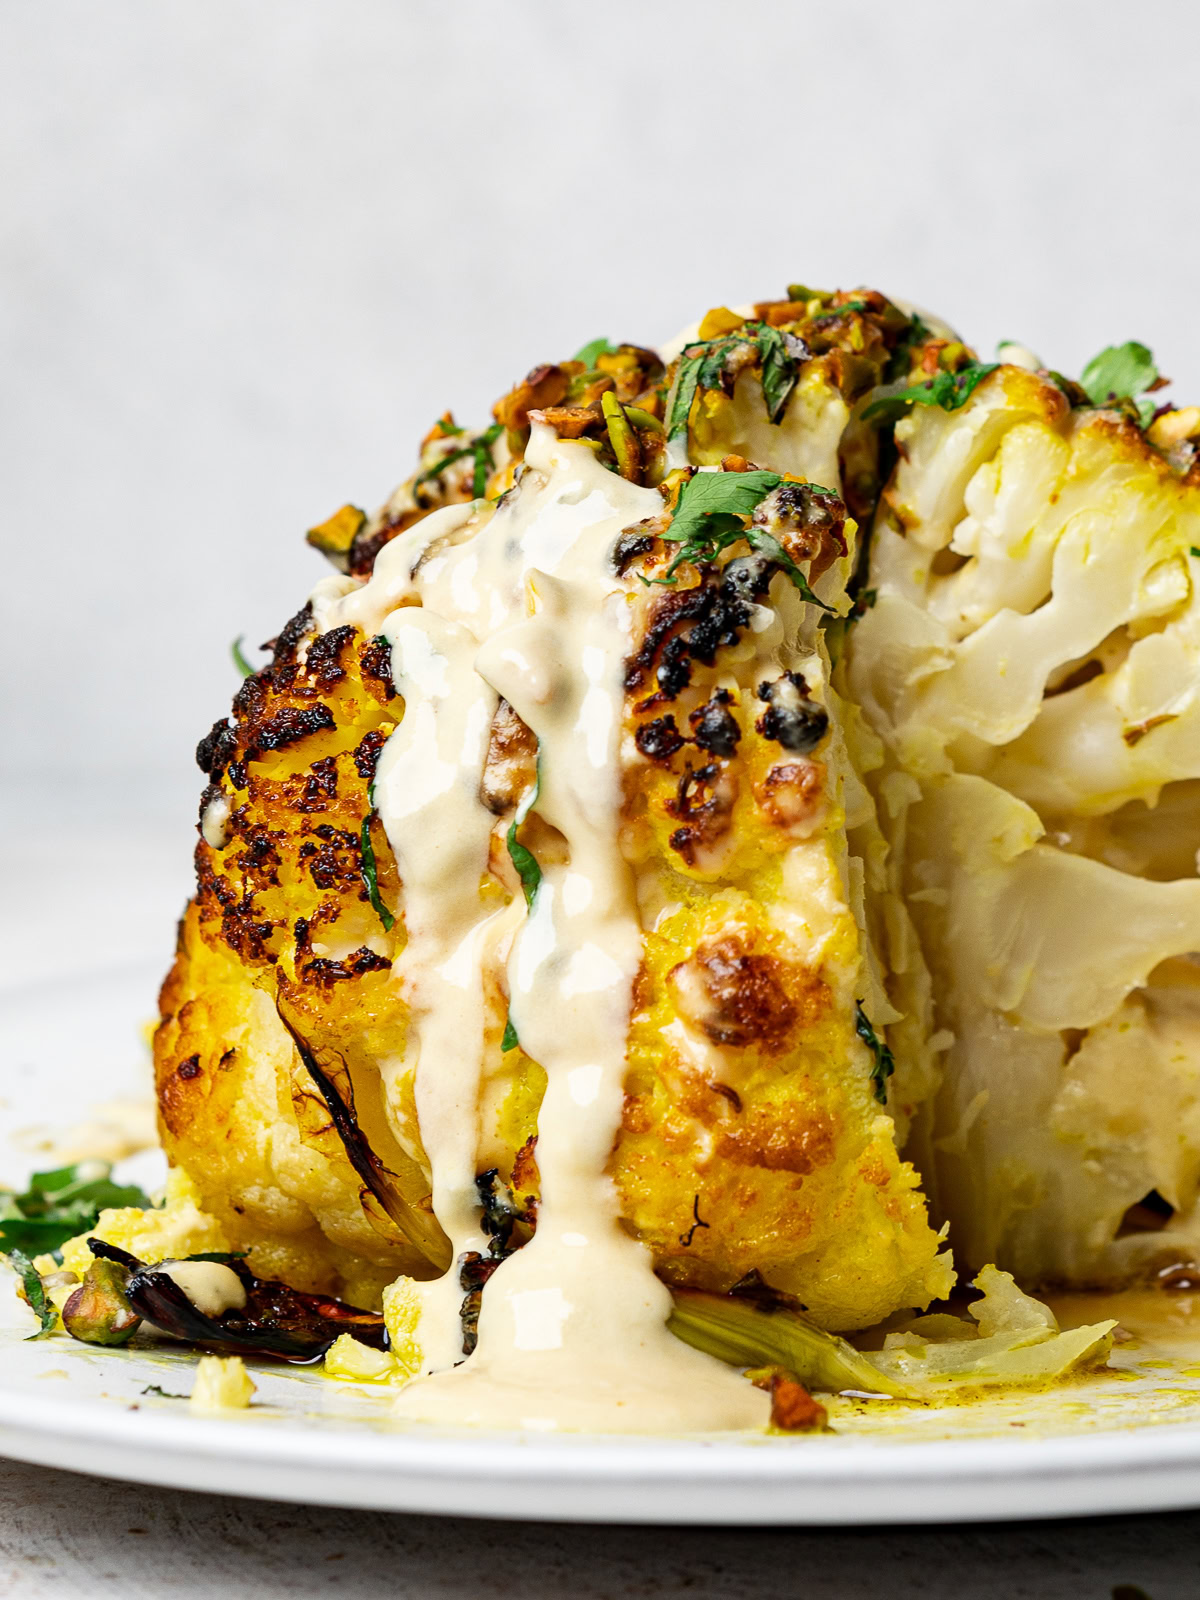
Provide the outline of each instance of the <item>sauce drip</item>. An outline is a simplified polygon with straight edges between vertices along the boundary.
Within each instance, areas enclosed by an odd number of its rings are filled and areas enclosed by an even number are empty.
[[[427,1375],[404,1388],[398,1408],[412,1418],[506,1426],[663,1432],[763,1426],[769,1399],[726,1366],[680,1343],[665,1327],[672,1303],[647,1250],[622,1227],[616,1190],[605,1170],[620,1123],[631,996],[642,947],[636,885],[620,850],[623,666],[630,647],[631,599],[608,559],[618,534],[662,509],[658,492],[630,484],[602,467],[588,449],[535,425],[519,483],[495,509],[449,508],[420,522],[381,551],[371,581],[358,589],[337,578],[319,587],[313,606],[322,629],[348,622],[390,638],[396,687],[406,696],[406,714],[382,755],[374,800],[400,867],[408,943],[396,971],[413,1011],[401,1073],[415,1064],[420,1133],[432,1170],[434,1211],[454,1246],[456,1264],[443,1279],[422,1288],[420,1335]],[[512,1021],[524,1049],[548,1074],[536,1148],[542,1193],[535,1236],[496,1270],[483,1293],[476,1351],[462,1361],[457,1258],[463,1250],[483,1250],[474,1185],[486,1021],[484,968],[503,959]],[[529,914],[484,912],[478,892],[494,821],[478,797],[489,722],[501,694],[539,740],[538,812],[565,840],[567,861],[546,864]]]

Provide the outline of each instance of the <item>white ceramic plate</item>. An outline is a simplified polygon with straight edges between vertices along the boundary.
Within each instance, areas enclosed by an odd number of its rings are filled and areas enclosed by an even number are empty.
[[[842,1399],[831,1406],[837,1433],[818,1437],[669,1439],[456,1433],[395,1422],[386,1388],[331,1382],[313,1370],[256,1366],[257,1396],[249,1411],[216,1418],[190,1415],[184,1400],[143,1392],[154,1386],[172,1396],[190,1391],[194,1356],[153,1343],[107,1353],[59,1336],[30,1343],[31,1317],[12,1295],[0,1291],[0,1453],[28,1461],[142,1482],[286,1500],[371,1508],[539,1519],[734,1524],[876,1524],[1059,1516],[1200,1506],[1200,1365],[1200,1331],[1200,1294],[1171,1301],[1169,1339],[1123,1342],[1116,1352],[1117,1370],[1066,1390],[1051,1405],[1043,1395],[935,1410]],[[47,1158],[31,1148],[37,1133],[84,1120],[95,1103],[143,1090],[148,1080],[137,1025],[152,1008],[156,974],[125,972],[71,985],[71,1006],[63,1008],[61,984],[0,998],[4,1075],[0,1122],[0,1177],[12,1183]],[[152,1182],[156,1156],[142,1156],[128,1170]]]

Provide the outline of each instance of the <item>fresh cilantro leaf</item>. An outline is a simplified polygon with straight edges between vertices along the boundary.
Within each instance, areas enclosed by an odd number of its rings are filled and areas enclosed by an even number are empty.
[[[1080,385],[1095,405],[1100,406],[1125,399],[1138,399],[1158,381],[1159,373],[1150,349],[1135,341],[1130,341],[1122,345],[1108,347],[1087,363],[1080,378]]]
[[[717,534],[713,519],[723,528],[727,525],[726,519],[733,517],[737,522],[738,537],[743,531],[740,518],[751,514],[766,495],[783,481],[780,474],[762,470],[743,472],[697,472],[682,489],[670,526],[662,536],[667,540],[688,543],[701,543]]]
[[[616,347],[606,338],[597,338],[590,341],[578,350],[572,359],[583,364],[589,370],[594,369],[596,362],[601,355],[611,355],[616,353]]]
[[[242,641],[244,636],[240,635],[232,643],[230,648],[233,661],[243,679],[247,679],[255,675],[255,669],[249,662],[242,649]]]
[[[797,380],[798,370],[798,356],[789,344],[789,337],[779,329],[762,323],[758,329],[757,342],[762,364],[761,385],[768,418],[772,423],[778,423]],[[792,338],[791,346],[799,345],[799,341]]]
[[[531,907],[542,877],[541,868],[531,851],[519,841],[517,834],[520,826],[536,803],[540,790],[540,757],[534,785],[518,808],[506,836],[506,844],[510,858],[521,882],[527,906]]]
[[[42,1338],[54,1330],[57,1320],[57,1312],[45,1293],[40,1275],[29,1259],[20,1249],[12,1248],[8,1251],[10,1264],[21,1279],[29,1305],[40,1320],[39,1332],[29,1337],[33,1339]]]
[[[870,1078],[874,1088],[874,1095],[879,1104],[887,1104],[887,1081],[895,1071],[894,1057],[886,1044],[880,1040],[865,1013],[861,1001],[855,1001],[855,1025],[857,1034],[872,1054],[873,1062]]]
[[[383,901],[379,892],[377,866],[370,830],[371,821],[374,814],[373,809],[364,817],[360,832],[361,873],[372,906],[385,930],[390,932],[394,926],[395,918]]]
[[[895,394],[882,397],[866,407],[862,414],[864,421],[878,414],[886,420],[895,420],[912,404],[940,407],[947,411],[960,410],[982,380],[996,370],[999,364],[971,362],[956,372],[940,372],[931,378],[908,387]]]
[[[681,490],[672,522],[662,537],[682,546],[662,578],[650,582],[671,583],[679,566],[686,561],[711,561],[730,545],[744,538],[751,547],[770,557],[785,572],[805,600],[828,612],[832,609],[817,597],[801,571],[774,535],[744,522],[766,495],[783,482],[781,475],[761,469],[738,473],[698,472]],[[809,485],[816,493],[830,493],[816,485]]]
[[[666,419],[666,430],[669,440],[686,434],[691,409],[699,384],[700,370],[709,348],[704,345],[687,346],[682,353]]]
[[[510,1016],[506,1018],[506,1023],[501,1043],[502,1052],[506,1052],[519,1047],[519,1039]]]

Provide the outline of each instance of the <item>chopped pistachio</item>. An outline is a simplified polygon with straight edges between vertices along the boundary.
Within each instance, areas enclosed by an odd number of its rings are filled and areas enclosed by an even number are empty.
[[[600,399],[609,438],[621,476],[631,481],[637,481],[641,453],[637,438],[621,406],[612,391],[606,391]]]
[[[347,504],[324,522],[308,530],[306,537],[307,542],[327,557],[338,570],[347,571],[351,545],[366,521],[366,515],[360,508]]]
[[[62,1308],[62,1321],[67,1332],[81,1342],[105,1346],[120,1346],[129,1342],[142,1320],[131,1307],[125,1292],[127,1272],[114,1261],[97,1259],[89,1266],[81,1285],[70,1294]]]

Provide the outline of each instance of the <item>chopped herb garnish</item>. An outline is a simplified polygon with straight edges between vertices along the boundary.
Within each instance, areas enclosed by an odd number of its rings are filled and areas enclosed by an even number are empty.
[[[140,1392],[142,1396],[152,1395],[162,1398],[176,1400],[186,1400],[190,1396],[167,1391],[157,1384],[152,1384],[145,1387]]]
[[[527,905],[531,907],[542,877],[541,869],[535,857],[517,838],[518,829],[536,803],[540,790],[540,756],[534,785],[518,807],[506,837],[508,853],[522,885]]]
[[[1151,351],[1144,345],[1135,341],[1129,341],[1122,345],[1108,347],[1088,362],[1080,378],[1080,384],[1090,400],[1098,407],[1128,399],[1134,403],[1142,427],[1148,423],[1156,407],[1153,401],[1143,397],[1160,383],[1160,376]]]
[[[242,641],[244,636],[240,635],[231,643],[231,655],[236,668],[240,673],[243,679],[247,679],[255,675],[256,670],[249,662],[242,649]]]
[[[502,1051],[506,1052],[519,1047],[519,1039],[510,1016],[507,1017],[504,1031],[501,1042]]]
[[[756,342],[762,362],[761,386],[768,419],[775,424],[779,421],[797,380],[798,368],[797,355],[793,349],[799,342],[779,329],[766,324],[760,324]]]
[[[616,353],[616,347],[606,338],[596,338],[587,343],[577,351],[572,359],[583,364],[589,370],[594,369],[597,359],[603,355],[612,355]]]
[[[894,1057],[888,1046],[878,1037],[863,1008],[861,1001],[856,1001],[855,1012],[855,1025],[858,1036],[871,1052],[873,1060],[870,1076],[874,1089],[875,1099],[881,1104],[887,1104],[887,1081],[895,1071]]]
[[[910,386],[894,394],[884,396],[867,406],[862,414],[864,420],[879,414],[887,420],[895,420],[911,404],[939,407],[947,411],[953,411],[961,408],[984,378],[997,370],[999,363],[982,363],[971,361],[956,372],[940,372],[928,379]]]
[[[0,1252],[37,1254],[53,1252],[67,1240],[94,1227],[101,1209],[129,1207],[149,1209],[152,1203],[139,1187],[112,1183],[110,1162],[88,1161],[33,1175],[26,1193],[0,1193]]]
[[[10,1264],[21,1279],[28,1303],[40,1320],[39,1332],[29,1337],[36,1340],[53,1331],[57,1321],[57,1312],[46,1295],[40,1275],[24,1252],[18,1248],[9,1248],[8,1255]]]
[[[492,447],[502,431],[501,424],[495,423],[468,444],[447,453],[430,467],[417,474],[413,481],[413,490],[424,482],[439,478],[453,464],[468,457],[473,458],[474,465],[472,485],[473,498],[480,499],[485,496],[488,475],[491,467],[491,457]]]
[[[486,496],[487,479],[492,463],[492,447],[502,431],[502,425],[496,422],[474,441],[472,448],[474,460],[473,495],[475,499],[482,499]]]
[[[383,901],[379,892],[377,866],[370,830],[372,818],[376,814],[372,808],[363,819],[360,834],[361,872],[371,905],[379,918],[385,930],[390,932],[394,926],[395,918]]]
[[[830,307],[819,313],[813,320],[818,322],[835,319],[845,314],[866,311],[868,307],[866,302],[852,299],[837,306]]]
[[[744,517],[750,515],[764,498],[784,480],[780,474],[764,470],[743,472],[698,472],[681,490],[670,526],[662,536],[685,547],[672,565],[671,572],[682,560],[695,558],[689,552],[714,544],[714,554],[745,533]]]
[[[818,599],[798,567],[773,535],[744,521],[767,495],[784,481],[779,474],[762,470],[742,472],[699,472],[681,490],[671,524],[661,537],[682,546],[662,578],[646,581],[662,584],[673,583],[678,566],[687,561],[708,563],[735,542],[745,539],[751,548],[769,556],[785,572],[806,601],[830,612],[831,608]],[[815,493],[829,494],[819,486],[809,485]]]
[[[1200,547],[1194,546],[1194,545],[1190,547],[1190,555],[1200,560]]]
[[[726,372],[728,360],[739,346],[754,345],[760,362],[763,396],[769,420],[775,424],[779,421],[796,381],[799,363],[809,354],[802,341],[769,324],[748,322],[740,329],[713,339],[687,346],[682,353],[667,417],[666,432],[671,439],[686,433],[690,413],[697,391],[731,387]]]
[[[812,589],[804,575],[788,555],[776,538],[765,530],[752,526],[745,530],[747,540],[753,549],[769,556],[775,561],[797,589],[805,601],[816,606],[832,616],[837,614],[833,608],[821,600]]]

